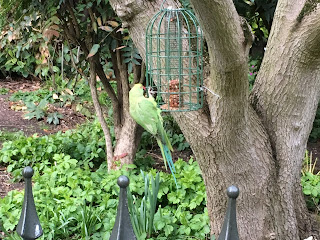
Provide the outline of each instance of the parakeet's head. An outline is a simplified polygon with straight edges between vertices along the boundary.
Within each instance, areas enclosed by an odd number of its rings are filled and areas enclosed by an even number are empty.
[[[143,96],[145,87],[140,83],[136,84],[135,84],[130,91],[130,95],[135,96]]]

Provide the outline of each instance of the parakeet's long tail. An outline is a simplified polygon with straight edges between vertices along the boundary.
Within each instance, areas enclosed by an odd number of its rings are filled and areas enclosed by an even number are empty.
[[[163,146],[165,157],[169,166],[169,167],[171,171],[171,172],[175,173],[176,172],[174,164],[172,158],[171,152],[168,147],[168,146],[164,144]]]
[[[177,181],[174,173],[176,172],[174,164],[172,158],[171,152],[168,147],[168,146],[162,143],[160,139],[157,139],[158,144],[160,148],[164,161],[164,163],[167,170],[167,162],[169,167],[169,168],[171,172],[175,182],[178,187],[177,182]]]

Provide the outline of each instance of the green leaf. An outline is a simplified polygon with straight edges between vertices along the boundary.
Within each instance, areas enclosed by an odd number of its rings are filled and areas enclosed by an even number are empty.
[[[142,65],[134,58],[132,59],[134,64],[137,65]]]
[[[171,234],[174,229],[173,226],[169,225],[167,225],[164,227],[165,233],[166,237],[167,236]]]
[[[100,45],[98,44],[94,44],[91,49],[89,54],[88,54],[87,58],[89,58],[95,55],[99,49],[100,47]]]
[[[37,108],[43,109],[47,106],[48,102],[46,99],[42,99],[38,105]]]
[[[52,68],[54,72],[59,72],[60,69],[56,66],[53,66]]]
[[[320,198],[320,192],[317,192],[319,191],[315,188],[313,188],[311,193],[313,197],[317,197],[319,195]]]

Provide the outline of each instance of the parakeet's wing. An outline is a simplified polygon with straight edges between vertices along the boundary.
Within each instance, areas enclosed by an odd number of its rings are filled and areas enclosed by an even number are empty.
[[[134,120],[146,130],[153,135],[156,135],[158,130],[158,126],[160,119],[159,120],[158,110],[155,102],[150,99],[146,98],[142,96],[136,99],[134,104],[131,108],[131,109],[130,113]]]

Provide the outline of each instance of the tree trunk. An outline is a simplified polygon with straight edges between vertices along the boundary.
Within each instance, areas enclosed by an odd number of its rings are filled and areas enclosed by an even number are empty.
[[[114,154],[114,161],[120,161],[121,165],[125,164],[129,164],[133,163],[138,146],[139,143],[141,138],[142,130],[140,126],[133,120],[129,114],[129,112],[125,112],[125,121],[121,129],[121,131],[119,135],[119,139],[115,147]],[[116,166],[112,165],[114,166],[110,168],[114,168]]]
[[[320,97],[320,6],[312,11],[304,12],[307,0],[279,0],[265,56],[254,88],[250,96],[247,76],[248,72],[247,60],[252,36],[244,28],[246,24],[237,13],[232,0],[191,0],[206,38],[210,60],[209,70],[211,75],[204,80],[204,85],[219,95],[219,99],[207,94],[204,108],[198,111],[173,114],[190,145],[202,170],[207,192],[207,203],[211,224],[211,232],[217,235],[220,233],[226,206],[225,189],[232,183],[240,188],[237,211],[240,239],[256,240],[278,239],[293,240],[306,238],[312,234],[319,237],[319,226],[307,212],[300,185],[300,172],[307,141]],[[160,8],[162,1],[132,0],[110,0],[111,4],[118,15],[128,27],[133,39],[143,56],[145,51],[144,41],[147,22]],[[168,0],[164,4],[175,6],[173,0]]]
[[[108,169],[115,169],[119,166],[121,166],[124,164],[132,164],[139,144],[142,132],[140,128],[136,122],[132,119],[129,113],[128,104],[124,107],[123,116],[122,115],[123,124],[117,123],[117,126],[114,127],[118,129],[116,133],[116,143],[114,148],[113,146],[113,142],[109,127],[108,127],[99,102],[98,97],[96,86],[96,78],[97,74],[96,69],[97,62],[100,59],[93,57],[89,60],[90,62],[90,79],[89,83],[94,106],[96,114],[103,130],[106,144],[106,155],[107,159]]]

